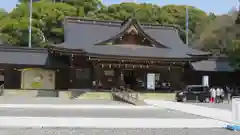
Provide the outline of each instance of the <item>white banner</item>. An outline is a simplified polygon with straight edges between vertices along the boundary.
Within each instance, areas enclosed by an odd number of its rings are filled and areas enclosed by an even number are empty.
[[[23,70],[21,72],[21,88],[24,89],[55,89],[55,72],[52,70],[48,70],[37,68],[31,68],[33,69],[29,69]]]
[[[153,73],[148,73],[147,76],[147,89],[151,90],[155,90],[155,74]]]
[[[205,86],[209,86],[209,76],[205,75],[202,77],[202,85]]]

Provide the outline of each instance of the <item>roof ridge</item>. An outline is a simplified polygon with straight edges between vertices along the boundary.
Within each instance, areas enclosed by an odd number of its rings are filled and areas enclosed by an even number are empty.
[[[68,20],[73,21],[74,21],[78,22],[82,20],[83,21],[90,21],[95,22],[93,21],[98,22],[103,22],[110,23],[108,22],[115,23],[119,23],[119,24],[123,22],[124,21],[116,20],[105,20],[95,19],[83,17],[73,17],[65,16],[65,20],[68,21]]]
[[[180,26],[179,26],[175,24],[161,24],[147,23],[139,23],[143,26],[154,26],[154,28],[158,28],[156,27],[163,28],[168,28],[177,29],[181,29]]]
[[[65,19],[65,21],[69,22],[67,21],[69,21],[78,23],[82,21],[87,21],[92,22],[96,24],[98,22],[109,24],[112,24],[113,23],[121,25],[124,21],[127,21],[125,20],[106,20],[94,19],[82,17],[74,17],[66,16]],[[175,30],[174,29],[182,31],[184,31],[180,28],[181,27],[175,24],[159,24],[155,23],[157,24],[153,23],[142,23],[138,21],[140,20],[136,19],[139,23],[140,25],[144,27],[149,27],[150,29],[153,25],[154,28],[164,28],[171,29]],[[126,19],[129,20],[129,17]]]

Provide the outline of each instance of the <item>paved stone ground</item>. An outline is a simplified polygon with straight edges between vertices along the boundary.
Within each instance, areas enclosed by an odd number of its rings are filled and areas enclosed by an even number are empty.
[[[124,109],[33,109],[21,108],[23,109],[17,108],[19,109],[13,108],[0,108],[0,116],[18,116],[23,117],[21,116],[41,117],[83,117],[104,118],[182,118],[193,119],[197,119],[206,118],[204,117],[186,113],[179,111],[168,109],[144,109],[138,110]]]
[[[220,109],[229,110],[231,111],[232,107],[232,106],[231,102],[230,104],[225,102],[225,103],[216,104],[214,103],[189,103],[192,104],[202,106],[207,107]]]
[[[239,132],[230,131],[225,129],[94,129],[74,128],[40,128],[42,129],[32,128],[23,129],[17,128],[0,128],[0,134],[3,135],[239,135]]]
[[[98,104],[115,105],[131,105],[122,102],[107,100],[103,100],[99,99],[97,100],[79,99],[69,99],[53,98],[54,97],[46,98],[41,97],[33,98],[15,97],[0,97],[0,104]]]
[[[169,101],[155,100],[144,100],[149,104],[153,104],[151,105],[162,107],[176,110],[180,111],[197,115],[204,116],[210,118],[216,119],[222,121],[228,122],[232,122],[231,111],[229,110],[216,108],[200,106],[201,105],[196,105],[185,103],[181,103]]]

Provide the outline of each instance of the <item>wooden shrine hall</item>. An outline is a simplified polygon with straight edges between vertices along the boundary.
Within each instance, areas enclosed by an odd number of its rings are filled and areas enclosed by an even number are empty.
[[[6,88],[16,88],[31,89],[30,85],[26,83],[35,80],[44,80],[44,86],[39,87],[39,89],[55,89],[59,90],[76,89],[110,89],[114,87],[119,87],[124,86],[136,90],[143,90],[150,89],[159,90],[171,88],[178,89],[188,84],[202,84],[202,76],[209,75],[210,81],[214,76],[218,76],[223,72],[225,76],[230,78],[235,76],[234,72],[227,62],[228,59],[220,60],[220,64],[225,62],[224,67],[218,70],[212,67],[216,65],[216,60],[212,58],[211,53],[201,51],[188,47],[181,39],[178,32],[180,30],[174,26],[168,26],[153,24],[141,24],[134,18],[130,17],[124,21],[110,21],[90,20],[82,18],[66,17],[64,21],[64,32],[65,36],[64,43],[59,44],[40,49],[36,48],[28,49],[30,48],[13,47],[1,46],[0,59],[1,66],[4,68],[4,83]],[[24,78],[30,78],[18,70],[23,68],[39,69],[27,75],[35,74],[38,70],[38,76],[41,72],[39,79],[34,78],[27,81],[23,82]],[[204,64],[208,65],[204,67],[210,67],[210,71],[198,67]],[[52,74],[44,76],[43,71],[52,71]],[[203,62],[211,59],[215,62]],[[13,86],[13,78],[17,80]],[[50,75],[53,79],[48,79]],[[224,84],[228,82],[220,82]],[[211,75],[216,73],[218,75]]]

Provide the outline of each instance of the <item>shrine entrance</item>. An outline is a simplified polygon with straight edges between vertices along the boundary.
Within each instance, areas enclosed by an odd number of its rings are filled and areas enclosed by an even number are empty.
[[[131,89],[134,89],[136,85],[137,81],[136,80],[136,72],[133,70],[124,70],[123,75],[124,73],[124,81],[127,87]]]

